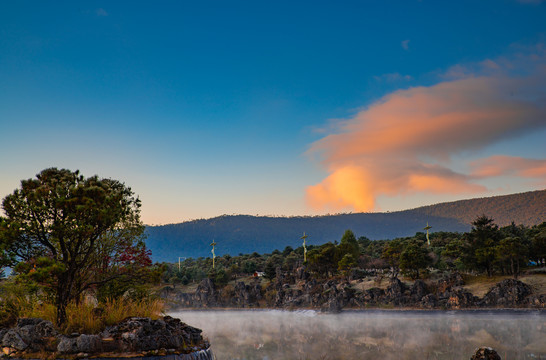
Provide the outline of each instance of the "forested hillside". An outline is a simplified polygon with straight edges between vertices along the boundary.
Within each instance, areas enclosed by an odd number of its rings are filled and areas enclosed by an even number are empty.
[[[494,219],[499,226],[504,226],[509,225],[512,221],[518,224],[531,225],[535,225],[545,221],[546,216],[546,190],[542,190],[510,195],[471,199],[437,204],[406,211],[436,216],[442,216],[457,219],[466,224],[470,224],[476,217],[485,214]]]
[[[306,217],[261,217],[245,215],[223,216],[168,225],[147,227],[148,238],[147,245],[152,251],[153,261],[177,262],[179,257],[207,257],[211,255],[210,243],[214,241],[218,244],[216,248],[216,255],[259,252],[264,253],[289,246],[296,247],[301,245],[300,238],[305,231],[309,235],[308,243],[317,245],[336,240],[349,228],[359,237],[364,236],[374,240],[410,236],[422,230],[428,222],[432,227],[431,231],[442,231],[461,232],[470,230],[470,224],[478,215],[485,214],[494,219],[498,225],[506,225],[512,221],[529,226],[538,224],[546,220],[546,190],[511,195],[459,201],[428,206],[405,211],[386,213],[361,213]]]

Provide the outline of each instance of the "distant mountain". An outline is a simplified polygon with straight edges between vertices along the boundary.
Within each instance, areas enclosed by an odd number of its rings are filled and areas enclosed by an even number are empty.
[[[546,221],[546,190],[534,191],[510,195],[479,198],[443,203],[422,207],[406,211],[415,212],[427,215],[442,216],[457,219],[466,224],[470,224],[478,216],[484,214],[494,219],[496,224],[503,226],[509,225],[513,221],[517,224],[523,224],[529,226],[539,224]]]
[[[216,255],[247,253],[266,253],[277,249],[281,250],[288,246],[295,248],[301,245],[300,238],[304,231],[309,234],[308,243],[317,245],[340,239],[346,229],[351,229],[357,237],[364,236],[374,240],[411,236],[418,232],[422,231],[427,222],[433,227],[432,231],[464,232],[470,229],[472,221],[478,216],[484,214],[493,218],[499,226],[507,225],[513,221],[517,224],[534,225],[546,221],[546,190],[541,190],[517,194],[474,199],[443,203],[403,211],[384,213],[358,213],[318,216],[282,217],[273,217],[242,215],[225,215],[209,219],[196,220],[175,224],[147,227],[147,245],[152,251],[153,261],[177,262],[179,257],[207,257],[211,255],[210,243],[214,240],[217,244]]]

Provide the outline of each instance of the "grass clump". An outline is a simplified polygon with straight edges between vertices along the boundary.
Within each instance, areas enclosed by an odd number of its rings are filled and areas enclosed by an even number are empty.
[[[161,300],[155,299],[146,299],[136,300],[125,298],[112,298],[96,306],[91,302],[88,301],[77,304],[71,303],[67,309],[67,320],[62,331],[66,333],[79,332],[77,333],[95,334],[100,332],[107,326],[113,325],[128,317],[148,317],[153,319],[157,319],[163,314],[164,304]]]
[[[67,334],[74,333],[97,334],[107,326],[113,325],[128,317],[148,317],[156,320],[164,314],[164,303],[160,299],[149,297],[138,299],[120,297],[118,298],[108,298],[98,304],[93,298],[84,299],[78,302],[72,302],[67,307],[67,320],[58,331]],[[47,297],[25,291],[11,286],[9,290],[0,291],[0,327],[9,327],[15,325],[18,318],[40,318],[56,324],[56,307]]]

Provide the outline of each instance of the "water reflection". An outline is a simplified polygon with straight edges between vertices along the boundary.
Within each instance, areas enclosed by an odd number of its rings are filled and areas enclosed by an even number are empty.
[[[506,311],[430,312],[381,311],[344,312],[340,314],[320,314],[313,311],[287,312],[273,311],[177,311],[170,314],[193,326],[201,328],[209,339],[217,359],[288,359],[292,360],[305,359],[469,359],[477,346],[489,346],[495,348],[503,359],[546,359],[546,313],[537,311],[529,312]]]

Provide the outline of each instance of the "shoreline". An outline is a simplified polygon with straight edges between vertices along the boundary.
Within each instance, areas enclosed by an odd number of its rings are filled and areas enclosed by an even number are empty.
[[[448,314],[452,313],[461,314],[465,313],[470,314],[489,314],[502,313],[523,314],[536,313],[539,315],[546,315],[546,309],[526,308],[476,308],[454,309],[428,309],[406,308],[394,308],[390,309],[380,308],[356,309],[353,308],[343,309],[339,312],[335,312],[323,311],[319,309],[305,308],[294,309],[272,308],[242,308],[220,307],[212,308],[182,308],[170,309],[165,313],[170,316],[174,313],[181,312],[229,312],[277,312],[314,312],[318,314],[331,314],[354,313],[382,313],[395,312],[411,314],[412,313],[437,313]]]

